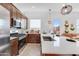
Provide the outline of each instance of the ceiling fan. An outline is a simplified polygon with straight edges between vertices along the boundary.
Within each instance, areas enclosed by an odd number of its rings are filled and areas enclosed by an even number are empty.
[[[61,13],[62,15],[66,15],[70,13],[71,13],[72,9],[72,6],[70,5],[66,5],[61,8]]]

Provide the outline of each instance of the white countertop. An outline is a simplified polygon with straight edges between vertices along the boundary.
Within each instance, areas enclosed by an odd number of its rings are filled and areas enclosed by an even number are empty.
[[[66,41],[66,37],[60,36],[62,37],[57,37],[53,38],[57,41],[44,41],[42,36],[49,36],[53,37],[53,35],[47,34],[41,34],[41,43],[42,49],[42,53],[51,54],[79,54],[79,41],[75,42],[70,42]]]

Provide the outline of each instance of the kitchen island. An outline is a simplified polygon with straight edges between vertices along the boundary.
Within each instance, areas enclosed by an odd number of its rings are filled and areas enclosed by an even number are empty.
[[[41,34],[41,52],[43,56],[58,56],[71,55],[79,55],[79,41],[78,40],[74,40],[77,42],[70,42],[66,40],[66,37],[62,36],[55,36],[53,41],[45,41],[43,37],[44,36],[48,36],[52,38],[53,38],[53,35],[51,34]]]

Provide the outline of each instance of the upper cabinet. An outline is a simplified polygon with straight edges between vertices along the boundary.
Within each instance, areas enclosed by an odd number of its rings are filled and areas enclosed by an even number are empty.
[[[20,10],[17,8],[16,9],[16,5],[15,7],[12,3],[0,3],[0,5],[1,5],[5,8],[10,12],[10,27],[17,27],[17,22],[18,23],[20,23],[18,25],[20,25],[21,28],[21,21],[23,20],[27,20],[28,18],[22,14]],[[19,22],[18,21],[19,19]]]

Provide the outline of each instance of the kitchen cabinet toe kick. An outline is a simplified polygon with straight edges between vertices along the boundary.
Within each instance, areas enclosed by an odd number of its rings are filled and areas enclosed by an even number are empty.
[[[47,53],[49,54],[45,53],[42,53],[42,56],[79,56],[79,54],[55,54],[51,53],[53,54]]]

